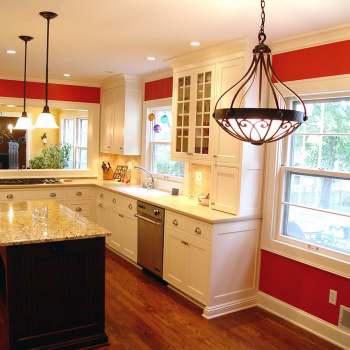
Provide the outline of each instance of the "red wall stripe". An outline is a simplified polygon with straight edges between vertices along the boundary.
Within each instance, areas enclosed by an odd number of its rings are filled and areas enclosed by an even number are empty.
[[[289,259],[267,251],[261,250],[261,257],[260,290],[274,297],[331,323],[337,325],[338,321],[340,304],[350,307],[350,280],[296,261]],[[328,303],[329,289],[338,291],[337,305],[333,305]]]
[[[171,77],[153,81],[145,83],[144,98],[145,101],[172,97],[172,92],[173,78]]]
[[[100,103],[100,88],[96,87],[91,87],[71,85],[57,84],[49,83],[49,99],[51,100],[66,101],[92,103]],[[23,82],[14,80],[10,80],[0,79],[0,96],[2,97],[23,98]],[[45,85],[44,83],[36,82],[27,82],[27,97],[34,99],[44,99]]]
[[[273,65],[277,73],[283,81],[290,81],[345,74],[350,74],[350,40],[348,40],[302,49],[273,55]]]

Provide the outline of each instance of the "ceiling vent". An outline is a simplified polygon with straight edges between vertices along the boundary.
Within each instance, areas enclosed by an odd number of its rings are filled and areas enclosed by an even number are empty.
[[[339,326],[345,330],[349,332],[350,332],[350,308],[343,305],[340,306],[340,307]]]

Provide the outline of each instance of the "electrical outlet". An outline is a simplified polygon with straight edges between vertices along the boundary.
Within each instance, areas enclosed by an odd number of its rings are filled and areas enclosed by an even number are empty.
[[[202,181],[202,172],[200,171],[196,171],[195,174],[195,180],[198,184],[199,183]]]
[[[335,290],[330,289],[329,292],[329,303],[333,305],[336,305],[337,303],[337,291]]]

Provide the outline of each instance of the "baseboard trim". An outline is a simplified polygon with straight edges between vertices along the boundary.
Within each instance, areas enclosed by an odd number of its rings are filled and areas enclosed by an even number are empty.
[[[273,297],[263,292],[259,291],[257,294],[257,306],[290,322],[301,328],[302,328],[316,335],[321,338],[334,344],[341,348],[348,350],[350,349],[350,333],[346,332],[340,328],[321,319]]]
[[[242,310],[256,306],[257,302],[256,296],[246,298],[231,302],[217,305],[213,306],[204,307],[202,316],[207,319],[211,319],[214,318]]]
[[[142,267],[135,262],[129,258],[125,256],[116,250],[112,247],[109,245],[107,243],[105,247],[111,252],[117,255],[133,265],[139,269],[142,270]]]

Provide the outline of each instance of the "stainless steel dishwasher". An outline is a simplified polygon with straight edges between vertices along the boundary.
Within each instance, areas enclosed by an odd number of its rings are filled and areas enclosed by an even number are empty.
[[[138,232],[138,264],[155,274],[162,277],[163,273],[163,256],[164,234],[164,216],[165,212],[164,209],[144,202],[138,201],[137,204]]]

